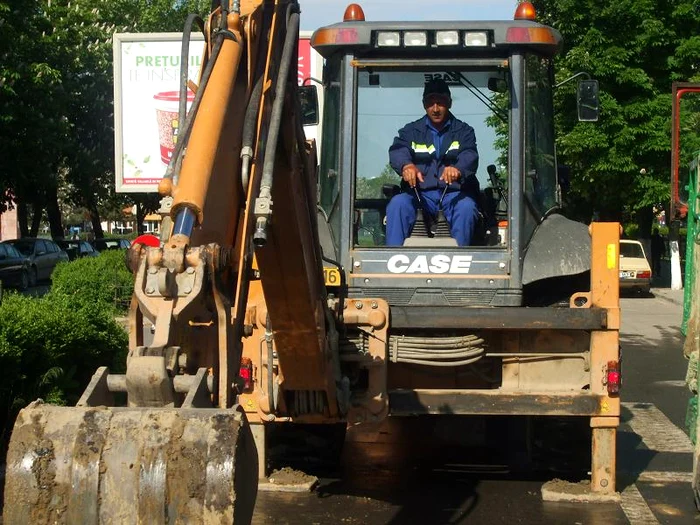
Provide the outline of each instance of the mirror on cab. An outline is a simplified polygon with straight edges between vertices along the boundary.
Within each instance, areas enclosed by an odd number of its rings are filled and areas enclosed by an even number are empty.
[[[588,121],[593,122],[598,121],[599,115],[599,86],[597,80],[583,80],[578,83],[577,97],[578,121]]]
[[[508,85],[506,80],[502,78],[496,77],[492,77],[488,79],[487,87],[491,92],[500,93],[504,93],[508,91]]]
[[[301,108],[302,120],[302,125],[317,125],[319,122],[319,108],[317,86],[313,85],[305,85],[303,86],[299,86],[298,91]]]

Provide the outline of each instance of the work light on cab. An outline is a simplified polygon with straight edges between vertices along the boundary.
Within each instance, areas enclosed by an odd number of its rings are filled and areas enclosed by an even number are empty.
[[[519,4],[516,10],[514,17],[515,20],[527,20],[534,21],[536,18],[536,12],[532,2],[524,1]]]
[[[454,46],[459,44],[459,31],[436,31],[436,44],[439,46]]]
[[[473,46],[475,47],[480,46],[484,46],[488,45],[488,37],[487,32],[466,32],[464,35],[464,45],[469,47]]]
[[[377,46],[382,47],[395,47],[400,45],[401,41],[401,36],[399,32],[387,31],[377,32]]]
[[[427,33],[424,31],[405,31],[404,34],[404,46],[409,47],[419,47],[427,45]]]

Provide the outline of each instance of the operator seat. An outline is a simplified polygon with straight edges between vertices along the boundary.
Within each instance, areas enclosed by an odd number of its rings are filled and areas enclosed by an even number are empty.
[[[416,221],[409,236],[404,240],[403,247],[458,247],[457,241],[451,235],[449,224],[441,211],[436,218],[425,213],[420,207],[417,211]],[[382,191],[385,197],[389,200],[402,191],[400,185],[387,184],[382,187]],[[481,222],[481,212],[479,212],[479,220],[476,227],[478,229]]]
[[[431,247],[450,248],[458,246],[450,231],[450,226],[441,211],[437,217],[426,216],[423,209],[419,208],[416,212],[416,221],[410,234],[403,242],[403,246],[412,247]],[[477,220],[474,226],[474,233],[471,245],[476,246],[486,245],[486,229],[489,221],[486,219],[484,202],[487,201],[481,191],[476,203],[478,212]],[[402,192],[400,185],[396,184],[385,184],[382,188],[382,192],[388,200]]]

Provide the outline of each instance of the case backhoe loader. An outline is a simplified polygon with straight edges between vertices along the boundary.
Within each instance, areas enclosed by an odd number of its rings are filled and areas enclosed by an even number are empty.
[[[579,224],[560,215],[561,189],[555,153],[552,93],[555,87],[552,61],[562,45],[558,31],[535,22],[532,4],[522,3],[510,21],[367,22],[359,5],[349,5],[342,22],[316,30],[311,44],[325,58],[322,152],[304,139],[296,76],[299,5],[295,0],[240,0],[218,6],[206,23],[207,55],[190,112],[180,128],[178,144],[158,191],[173,198],[160,247],[133,247],[128,255],[134,278],[127,371],[123,376],[99,368],[76,407],[56,407],[35,402],[19,414],[8,452],[4,523],[245,523],[251,519],[258,479],[266,474],[266,427],[291,423],[372,425],[391,417],[425,415],[575,416],[589,419],[592,434],[591,493],[615,497],[615,439],[620,413],[618,262],[618,223]],[[478,245],[458,247],[447,229],[415,226],[405,246],[387,247],[384,241],[386,207],[400,178],[385,172],[388,146],[403,123],[421,116],[420,95],[426,81],[438,77],[449,82],[454,102],[452,113],[475,126],[482,166],[477,178],[495,182],[481,192]],[[584,118],[593,118],[596,84],[583,83],[578,102]],[[155,325],[154,341],[144,344],[143,319]]]

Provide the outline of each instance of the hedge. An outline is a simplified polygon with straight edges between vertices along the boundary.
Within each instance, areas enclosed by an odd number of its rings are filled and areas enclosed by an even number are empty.
[[[95,257],[83,257],[69,263],[62,263],[57,266],[52,275],[52,286],[50,295],[64,296],[80,306],[96,303],[113,310],[115,314],[124,315],[128,309],[133,289],[133,276],[126,266],[125,253],[121,250],[108,250]]]
[[[43,297],[31,297],[13,293],[5,293],[0,306],[0,450],[4,451],[18,410],[38,397],[55,404],[75,404],[98,366],[109,366],[111,371],[124,373],[128,346],[128,335],[114,319],[128,304],[133,284],[132,276],[125,266],[123,251],[105,252],[96,258],[87,258],[60,264],[54,272],[52,290]]]

